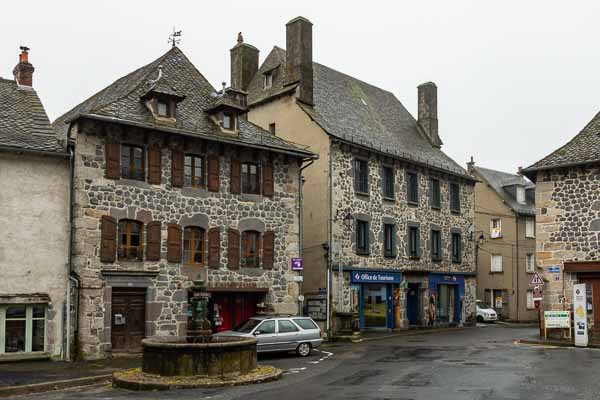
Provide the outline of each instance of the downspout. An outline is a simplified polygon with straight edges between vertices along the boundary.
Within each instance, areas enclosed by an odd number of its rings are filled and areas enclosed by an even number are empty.
[[[329,141],[328,158],[328,197],[329,195],[328,204],[329,211],[328,226],[328,245],[327,274],[327,307],[326,320],[328,340],[332,340],[333,336],[332,323],[332,312],[333,312],[331,291],[332,269],[332,255],[333,235],[332,231],[333,227],[333,199],[332,201],[333,185],[332,172],[333,164],[332,143],[330,137]]]
[[[298,197],[298,210],[299,232],[299,247],[298,252],[300,258],[303,258],[303,248],[304,244],[303,237],[303,191],[304,179],[302,173],[304,169],[305,169],[314,163],[314,159],[310,159],[309,163],[302,166],[302,163],[306,160],[301,158],[300,163],[301,167],[299,168],[298,175],[299,194]],[[299,302],[299,315],[304,315],[304,301]],[[301,292],[303,286],[303,282],[299,282],[299,288]]]
[[[519,260],[520,256],[519,247],[519,215],[520,214],[516,213],[516,290],[517,294],[516,301],[516,309],[517,321],[520,322],[519,310],[520,308],[520,297],[519,282],[520,278],[519,273]]]

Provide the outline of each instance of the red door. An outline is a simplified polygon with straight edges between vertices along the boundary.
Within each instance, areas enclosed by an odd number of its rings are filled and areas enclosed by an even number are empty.
[[[213,299],[214,303],[218,309],[221,324],[216,326],[217,333],[218,332],[230,330],[252,316],[256,315],[256,308],[260,295],[251,293],[249,294],[238,294],[229,293],[225,294],[213,294]]]

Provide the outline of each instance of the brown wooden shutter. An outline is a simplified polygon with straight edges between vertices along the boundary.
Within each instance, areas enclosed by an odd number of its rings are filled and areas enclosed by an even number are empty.
[[[230,189],[231,194],[241,194],[241,164],[239,160],[235,160],[231,159],[231,170]]]
[[[172,153],[172,187],[183,187],[184,175],[184,155],[181,151],[173,150]]]
[[[120,179],[120,143],[105,142],[105,163],[106,161],[105,177],[109,179]]]
[[[271,162],[264,163],[263,172],[263,195],[268,197],[272,197],[274,192],[273,171],[273,166]]]
[[[208,266],[211,268],[220,268],[220,251],[221,247],[220,238],[220,228],[214,227],[209,229],[208,236]]]
[[[151,221],[147,226],[147,240],[146,259],[150,261],[160,261],[161,245],[161,223],[158,221]]]
[[[182,230],[180,226],[175,224],[169,224],[168,229],[168,236],[167,261],[169,262],[176,263],[181,262],[182,254]]]
[[[149,148],[148,153],[148,183],[160,185],[161,183],[161,151],[160,147],[153,147],[155,146]]]
[[[240,261],[240,234],[237,230],[230,228],[228,231],[228,269],[238,269]]]
[[[264,269],[272,269],[274,264],[274,254],[275,236],[274,231],[266,231],[263,235],[263,263],[262,265]]]
[[[208,191],[219,192],[220,181],[219,168],[220,170],[219,156],[208,156]]]
[[[117,223],[115,218],[106,215],[101,217],[101,241],[100,258],[102,262],[110,263],[115,262],[116,258],[116,239]]]

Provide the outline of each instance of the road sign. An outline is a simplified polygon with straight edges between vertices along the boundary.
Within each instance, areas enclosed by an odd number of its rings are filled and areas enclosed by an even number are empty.
[[[292,258],[291,261],[291,269],[295,271],[302,271],[304,265],[303,258]]]
[[[535,301],[539,301],[543,300],[543,292],[540,286],[535,286],[533,290],[533,300]]]
[[[544,282],[541,276],[536,272],[535,272],[532,276],[529,282],[529,285],[532,286],[543,286],[544,284]]]

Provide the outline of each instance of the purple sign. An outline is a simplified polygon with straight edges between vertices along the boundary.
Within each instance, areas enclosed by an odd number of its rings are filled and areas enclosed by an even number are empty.
[[[303,258],[292,258],[291,261],[291,269],[294,271],[302,271],[304,265]]]

